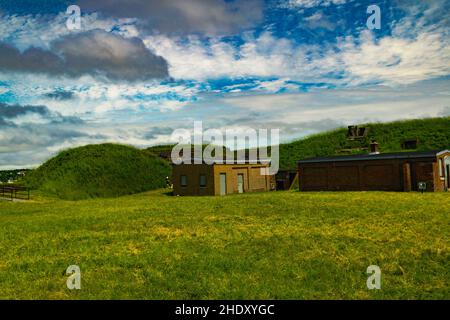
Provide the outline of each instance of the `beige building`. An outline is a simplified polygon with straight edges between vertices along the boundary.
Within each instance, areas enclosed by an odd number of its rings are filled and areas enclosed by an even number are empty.
[[[272,176],[262,174],[261,170],[268,170],[269,163],[247,164],[215,164],[209,165],[204,163],[202,164],[187,164],[173,165],[172,175],[173,189],[174,195],[224,195],[238,193],[269,191],[274,188],[274,180]]]

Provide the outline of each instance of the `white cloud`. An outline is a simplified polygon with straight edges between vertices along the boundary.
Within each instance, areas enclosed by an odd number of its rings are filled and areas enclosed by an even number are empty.
[[[265,115],[263,121],[277,121],[287,126],[296,125],[297,123],[318,121],[328,118],[339,122],[348,124],[368,121],[388,121],[401,119],[431,117],[440,116],[445,107],[450,104],[450,96],[446,90],[450,81],[443,81],[439,82],[431,81],[399,88],[379,87],[371,87],[363,89],[353,89],[331,90],[318,89],[312,92],[293,94],[252,95],[237,97],[224,98],[219,102],[231,107],[254,112],[259,112]]]
[[[341,53],[340,58],[345,66],[346,71],[351,84],[355,85],[374,81],[378,81],[387,84],[399,84],[412,83],[423,80],[437,77],[444,76],[450,73],[450,47],[449,42],[437,33],[431,33],[427,32],[419,34],[416,38],[411,39],[398,37],[385,37],[376,42],[368,31],[362,33],[360,38],[363,42],[359,45],[356,45],[352,38],[340,44]]]
[[[439,32],[421,32],[416,37],[388,36],[375,41],[369,31],[363,31],[359,37],[348,37],[340,40],[336,47],[327,47],[319,48],[314,45],[295,45],[291,40],[273,37],[268,31],[257,38],[250,38],[239,48],[218,39],[212,39],[206,43],[195,37],[191,37],[188,41],[164,36],[152,36],[145,39],[144,43],[159,55],[165,57],[169,64],[169,73],[175,78],[201,80],[211,78],[232,77],[284,77],[299,81],[312,82],[346,83],[353,85],[377,82],[387,84],[404,84],[444,76],[450,73],[450,46],[448,40]],[[336,79],[335,74],[345,75],[343,79]]]
[[[287,0],[286,2],[282,4],[283,7],[292,8],[311,8],[319,6],[323,6],[338,5],[344,4],[348,1],[346,0]]]
[[[60,113],[65,116],[75,116],[104,119],[104,114],[110,111],[127,110],[133,111],[146,110],[171,111],[179,109],[195,100],[200,93],[199,84],[166,83],[162,84],[156,81],[129,83],[102,83],[89,76],[85,76],[79,79],[61,78],[54,78],[43,75],[21,75],[0,73],[0,79],[8,79],[9,88],[5,88],[5,92],[11,92],[18,98],[18,102],[22,104],[45,105],[51,110]],[[70,99],[53,99],[52,95],[55,91],[70,92]]]
[[[306,51],[314,48],[297,47],[288,39],[273,37],[268,31],[257,38],[249,38],[243,45],[236,47],[218,38],[210,38],[208,44],[193,35],[188,40],[168,37],[161,35],[148,37],[143,41],[146,45],[159,55],[163,56],[169,63],[169,73],[174,77],[180,79],[195,79],[199,80],[224,77],[244,77],[248,76],[271,77],[289,77],[309,79],[309,71],[320,66],[326,65],[323,58],[317,56],[311,64],[308,60],[310,56]]]
[[[139,36],[138,31],[133,25],[137,19],[113,18],[106,18],[98,16],[96,13],[82,15],[82,30],[69,30],[66,26],[66,22],[68,17],[65,13],[61,13],[53,16],[47,15],[8,15],[0,16],[0,41],[7,41],[21,50],[24,50],[31,46],[48,49],[50,43],[54,40],[67,35],[79,33],[97,29],[105,31],[111,31],[114,27],[119,34],[125,37],[134,37]]]
[[[262,91],[268,93],[275,93],[283,89],[289,91],[298,91],[298,86],[293,84],[288,83],[289,78],[281,78],[283,79],[279,79],[270,81],[259,81],[257,82],[257,86],[254,90]]]
[[[70,146],[111,141],[142,146],[169,142],[169,129],[184,126],[191,127],[192,120],[203,120],[205,127],[224,128],[230,126],[241,128],[280,128],[284,139],[298,137],[343,125],[371,121],[384,121],[445,115],[450,105],[449,80],[422,81],[448,76],[450,72],[450,53],[448,20],[436,19],[441,13],[437,4],[440,0],[421,11],[419,7],[411,7],[409,15],[392,24],[392,34],[376,40],[369,31],[339,39],[336,44],[298,44],[294,39],[278,38],[268,31],[256,37],[249,33],[243,34],[243,43],[237,46],[220,37],[171,37],[160,34],[147,35],[144,44],[168,61],[172,78],[187,80],[176,83],[142,82],[121,84],[115,83],[101,83],[86,75],[77,80],[39,75],[1,73],[0,78],[7,86],[0,86],[0,94],[8,92],[17,97],[20,104],[47,106],[53,112],[66,116],[76,116],[85,122],[55,127],[54,123],[45,123],[39,118],[29,115],[15,120],[20,127],[0,131],[0,140],[14,139],[15,150],[5,145],[0,148],[0,168],[5,163],[21,165],[39,164],[51,153]],[[7,16],[0,19],[0,39],[12,43],[22,50],[31,46],[47,48],[50,42],[69,33],[65,26],[65,15],[61,14],[50,20],[43,16]],[[136,20],[99,17],[94,14],[83,16],[84,30],[96,29],[111,30],[125,37],[141,36]],[[209,89],[205,79],[227,78],[231,80],[246,77],[252,80],[226,87],[224,91]],[[289,2],[294,9],[343,4],[342,0],[298,0]],[[330,90],[310,89],[311,92],[301,93],[292,81],[335,84],[339,89]],[[322,14],[315,12],[305,23],[324,23]],[[50,94],[59,90],[72,93],[66,99],[56,99]],[[385,85],[369,87],[365,85],[374,83]],[[22,137],[31,137],[30,141],[21,142]],[[289,93],[278,93],[286,88]]]
[[[195,120],[202,120],[205,128],[276,128],[280,128],[283,141],[345,125],[366,122],[406,119],[441,116],[450,105],[449,80],[423,82],[396,88],[376,87],[334,90],[318,89],[312,92],[283,94],[252,94],[203,100],[191,105],[188,109],[176,109],[162,117],[157,110],[150,112],[140,110],[136,113],[120,113],[118,118],[106,113],[97,113],[86,115],[85,122],[77,124],[60,125],[33,123],[38,127],[28,131],[27,126],[11,129],[16,131],[0,131],[0,139],[2,134],[9,138],[32,137],[31,141],[24,143],[14,142],[14,150],[7,150],[5,145],[0,152],[0,162],[29,165],[36,165],[43,161],[51,154],[63,148],[71,146],[112,141],[141,147],[170,142],[170,129],[183,127],[191,129]],[[106,92],[104,88],[95,88],[95,91]],[[123,90],[118,86],[112,91]],[[149,131],[154,132],[149,136],[145,134]],[[33,119],[27,118],[28,125]]]
[[[10,90],[8,88],[4,87],[0,87],[0,95],[4,94],[5,93],[10,92]]]
[[[299,45],[290,39],[273,37],[268,31],[256,38],[244,36],[245,42],[240,46],[236,47],[219,37],[212,37],[205,39],[194,36],[179,38],[162,35],[152,35],[145,38],[145,45],[170,62],[170,75],[178,79],[189,79],[200,80],[224,77],[276,77],[308,82],[350,83],[352,85],[377,82],[388,84],[396,84],[409,83],[449,74],[449,41],[441,22],[429,23],[430,19],[437,14],[436,5],[429,4],[422,17],[417,20],[413,8],[408,8],[412,13],[393,25],[392,35],[375,42],[366,30],[359,36],[341,39],[336,46]],[[22,49],[31,45],[45,47],[49,42],[70,32],[65,26],[66,15],[62,13],[49,21],[48,17],[36,16],[6,16],[0,19],[0,39],[7,39]],[[110,30],[114,27],[116,32],[126,37],[139,35],[135,19],[123,19],[99,17],[95,14],[83,15],[83,30],[99,29]],[[299,6],[308,6],[338,4],[344,1],[296,0],[289,3]],[[315,13],[308,23],[318,23],[319,13]],[[343,79],[336,80],[335,74],[344,75]]]
[[[107,16],[118,17],[134,17],[139,18],[139,27],[145,30],[165,33],[188,34],[192,33],[213,34],[229,34],[253,26],[262,20],[263,14],[264,1],[260,0],[235,0],[231,1],[215,0],[186,0],[172,1],[150,0],[98,0],[94,1],[90,0],[78,0],[77,2],[84,10],[93,11],[98,11]]]

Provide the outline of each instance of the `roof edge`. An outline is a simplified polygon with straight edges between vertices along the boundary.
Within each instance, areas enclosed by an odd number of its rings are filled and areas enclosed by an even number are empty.
[[[332,162],[357,161],[385,160],[394,159],[402,159],[425,158],[439,156],[443,154],[450,153],[448,149],[440,151],[432,151],[434,150],[427,151],[396,153],[365,154],[361,154],[353,155],[342,156],[318,157],[300,160],[297,161],[297,164],[319,163]]]
[[[437,156],[439,156],[446,153],[450,153],[450,150],[448,149],[444,149],[446,150],[443,150],[437,153]]]

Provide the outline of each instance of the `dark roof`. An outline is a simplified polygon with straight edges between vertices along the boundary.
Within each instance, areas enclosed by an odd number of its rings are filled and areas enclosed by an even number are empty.
[[[427,158],[431,158],[435,157],[440,154],[450,152],[449,150],[439,151],[436,150],[432,151],[405,152],[390,153],[368,154],[362,154],[341,156],[323,157],[308,158],[297,162],[299,164],[313,163],[330,162],[353,161],[373,160],[402,159]]]

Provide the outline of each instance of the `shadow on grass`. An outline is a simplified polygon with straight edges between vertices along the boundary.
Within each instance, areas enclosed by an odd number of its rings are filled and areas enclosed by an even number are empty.
[[[166,191],[162,192],[162,195],[167,196],[173,197],[174,195],[172,190],[168,191]]]

